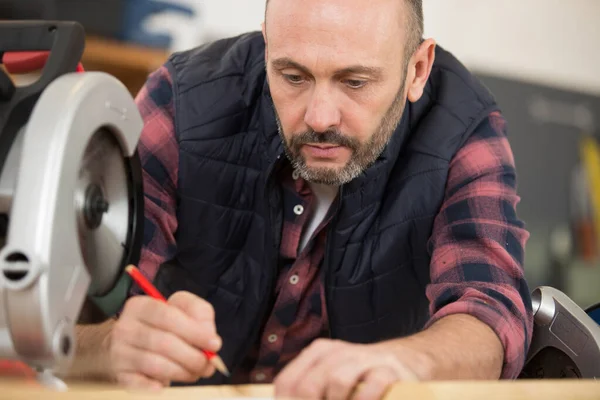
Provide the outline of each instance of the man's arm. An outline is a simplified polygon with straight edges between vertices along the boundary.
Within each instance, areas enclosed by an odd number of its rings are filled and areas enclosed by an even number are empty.
[[[116,320],[112,318],[102,323],[97,325],[77,325],[75,328],[77,343],[73,362],[69,370],[65,372],[62,371],[56,374],[72,380],[77,379],[107,381],[114,380],[110,373],[110,364],[108,355],[110,334]]]
[[[276,395],[283,397],[349,398],[360,382],[356,399],[378,399],[393,382],[416,380],[481,379],[514,378],[519,374],[530,344],[533,321],[529,289],[524,278],[523,264],[524,246],[528,236],[516,214],[516,176],[513,157],[504,130],[504,120],[499,113],[493,113],[483,122],[451,161],[445,199],[435,222],[430,244],[432,251],[431,282],[426,291],[431,304],[431,318],[424,330],[412,336],[373,344],[357,344],[325,339],[316,340],[279,374],[275,381]]]
[[[176,199],[175,195],[178,169],[178,149],[174,131],[171,80],[166,68],[162,67],[150,75],[148,80],[135,99],[145,125],[138,143],[138,150],[143,170],[143,182],[145,199],[143,245],[138,267],[149,279],[153,279],[159,266],[175,253],[175,242],[174,233],[177,227],[176,212]],[[116,319],[111,319],[102,324],[96,325],[80,325],[76,327],[77,342],[76,357],[68,375],[71,378],[98,379],[104,380],[111,379],[109,360],[110,335]],[[141,294],[137,287],[133,286],[130,295]]]
[[[431,279],[427,292],[431,305],[431,319],[422,333],[398,342],[400,350],[407,346],[428,355],[432,361],[431,379],[468,378],[516,378],[522,368],[531,340],[533,321],[529,288],[525,280],[523,266],[525,244],[529,235],[517,216],[516,208],[519,198],[516,192],[516,175],[514,159],[505,132],[505,121],[500,113],[494,112],[482,123],[452,160],[448,180],[445,200],[435,222],[430,244],[432,250]]]
[[[476,380],[480,379],[489,380],[497,380],[501,374],[504,355],[504,350],[501,342],[495,332],[486,324],[474,317],[466,314],[455,314],[444,317],[432,324],[429,328],[413,336],[379,344],[383,350],[390,351],[411,368],[417,379],[424,380]]]

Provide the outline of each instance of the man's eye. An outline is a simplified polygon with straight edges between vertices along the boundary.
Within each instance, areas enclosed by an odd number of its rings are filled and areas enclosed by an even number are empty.
[[[301,75],[297,75],[283,74],[284,78],[289,82],[295,85],[298,85],[304,82],[304,80]]]
[[[367,82],[363,80],[345,80],[345,84],[352,89],[357,89],[361,88],[366,85]]]

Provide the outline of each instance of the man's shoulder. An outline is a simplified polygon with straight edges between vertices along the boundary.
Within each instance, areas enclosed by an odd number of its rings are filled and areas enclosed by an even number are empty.
[[[179,91],[183,92],[192,87],[229,78],[239,80],[240,77],[255,75],[264,69],[264,55],[265,45],[261,32],[249,32],[235,36],[223,38],[207,43],[185,51],[174,53],[169,59],[166,64],[170,74],[179,87]]]
[[[451,53],[440,46],[436,46],[435,60],[428,80],[421,97],[417,102],[410,104],[411,127],[418,132],[411,135],[412,138],[408,145],[412,151],[430,155],[449,162],[462,147],[472,134],[487,120],[491,113],[499,111],[499,107],[492,94],[478,78],[470,71]]]
[[[436,103],[450,110],[456,115],[463,115],[468,118],[473,116],[473,114],[488,113],[496,108],[496,101],[490,90],[453,54],[449,51],[438,45],[436,46],[435,59],[432,69],[431,74],[425,89],[425,93],[430,97],[434,99]]]

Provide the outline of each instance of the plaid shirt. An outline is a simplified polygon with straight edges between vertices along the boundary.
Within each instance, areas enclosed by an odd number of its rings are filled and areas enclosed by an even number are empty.
[[[436,218],[430,240],[432,255],[430,268],[431,282],[426,293],[430,301],[430,324],[448,315],[460,313],[472,315],[490,326],[500,338],[505,351],[502,378],[516,378],[522,368],[532,332],[531,306],[525,305],[519,291],[525,287],[522,263],[528,234],[516,214],[517,202],[514,160],[505,132],[505,120],[495,111],[474,133],[451,161],[444,201]],[[322,282],[318,271],[324,250],[326,218],[315,234],[315,240],[297,256],[300,234],[307,220],[308,212],[298,216],[284,212],[285,218],[280,254],[285,263],[278,280],[274,304],[258,342],[234,378],[236,382],[270,382],[279,370],[313,340],[327,332],[327,317],[324,307]],[[174,236],[177,226],[175,207],[178,166],[178,148],[173,121],[171,78],[163,66],[151,75],[136,99],[145,124],[139,144],[139,151],[144,170],[146,219],[143,248],[139,267],[146,276],[153,279],[160,264],[175,254],[176,246]],[[301,203],[309,211],[315,202],[309,188],[302,180],[292,181],[289,171],[281,180],[285,194],[285,208]]]
[[[282,183],[283,195],[284,222],[281,240],[279,274],[274,295],[275,299],[273,308],[262,331],[259,341],[233,377],[234,384],[271,382],[280,370],[305,347],[318,337],[328,337],[328,328],[323,286],[319,267],[325,251],[326,235],[326,227],[334,214],[335,206],[331,207],[323,220],[316,229],[307,245],[300,252],[300,243],[303,232],[316,206],[316,198],[307,182],[301,178],[293,176],[292,168],[289,166],[281,172],[280,179]],[[301,212],[295,212],[300,207]]]

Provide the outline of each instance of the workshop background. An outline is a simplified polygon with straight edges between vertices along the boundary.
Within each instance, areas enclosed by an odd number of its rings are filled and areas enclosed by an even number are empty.
[[[426,36],[436,38],[438,43],[458,56],[495,94],[509,123],[509,132],[518,170],[519,192],[522,198],[518,211],[531,234],[526,253],[526,271],[531,287],[551,285],[564,291],[583,308],[600,301],[600,157],[597,147],[600,119],[600,26],[597,22],[600,11],[600,0],[424,0]],[[222,37],[259,29],[264,15],[264,0],[0,0],[0,19],[38,18],[76,20],[84,25],[88,34],[86,50],[82,61],[86,70],[100,70],[116,75],[134,95],[143,84],[149,72],[160,66],[171,52],[185,49]]]

